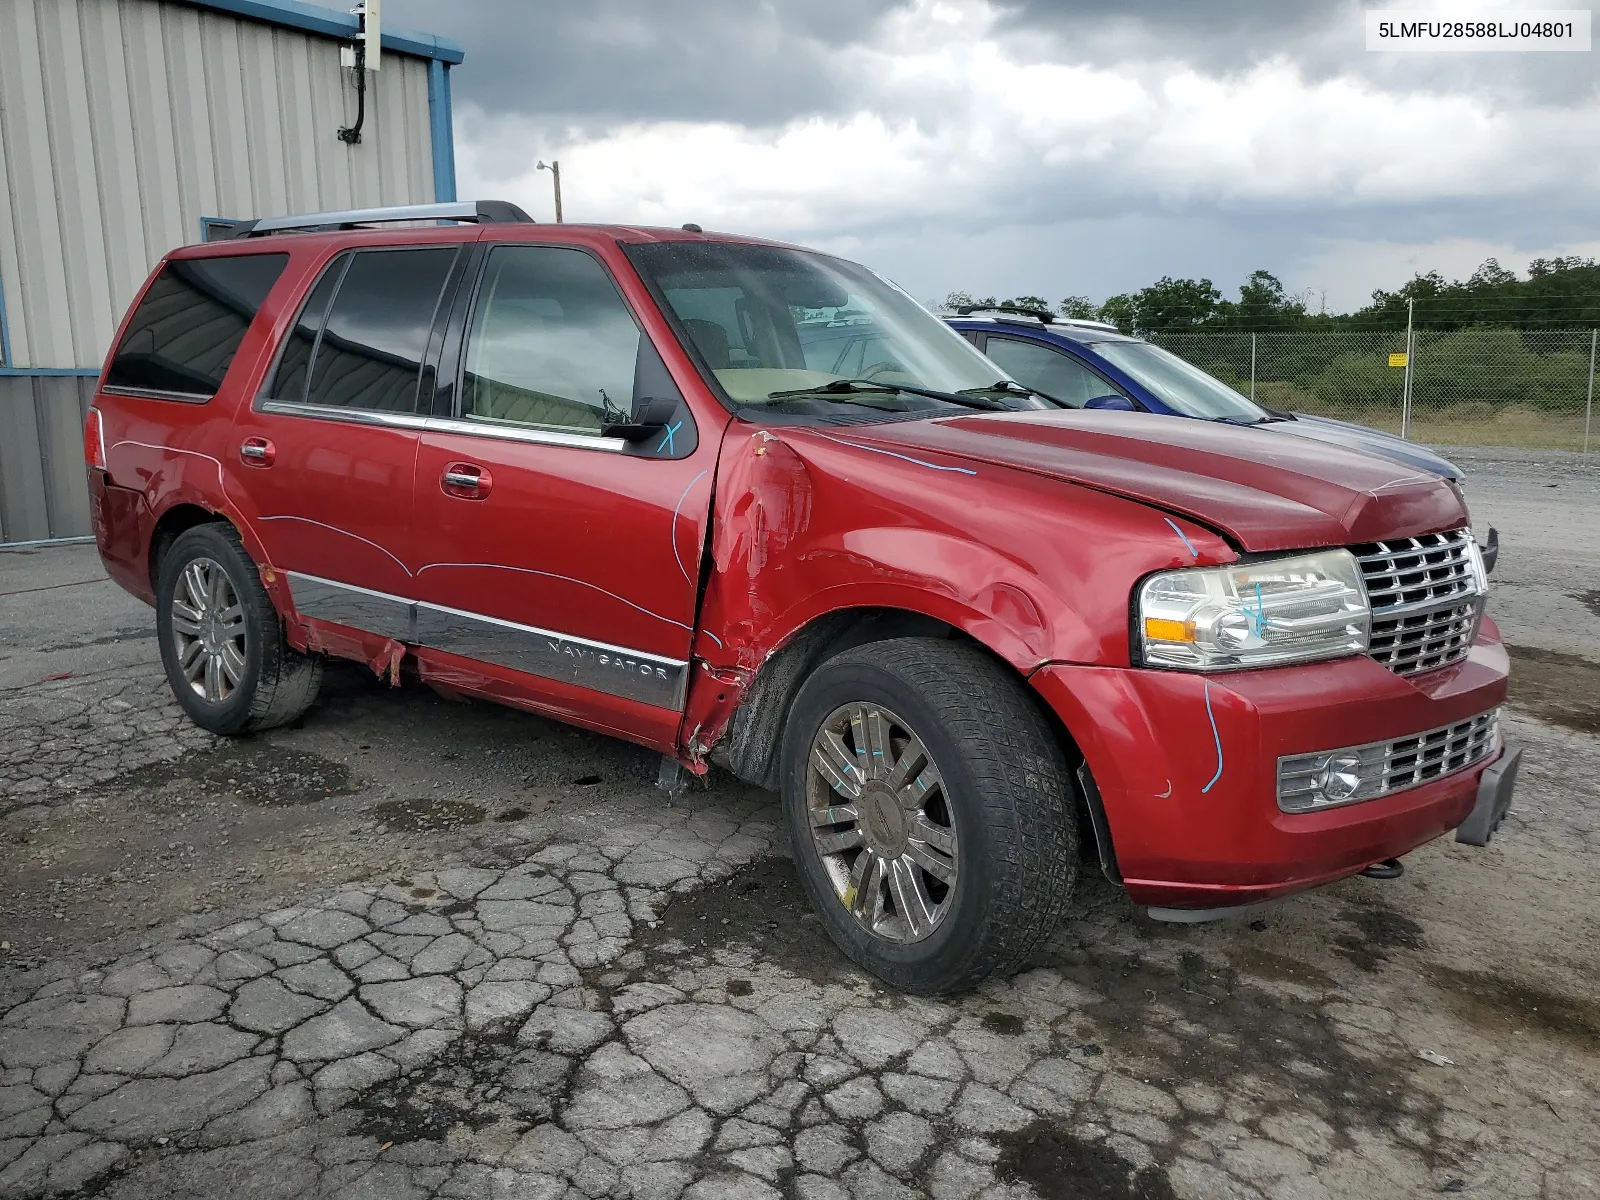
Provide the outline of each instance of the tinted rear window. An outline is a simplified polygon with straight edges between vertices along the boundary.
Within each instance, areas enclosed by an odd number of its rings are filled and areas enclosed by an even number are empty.
[[[107,374],[106,386],[191,399],[208,399],[217,392],[252,320],[288,262],[288,254],[254,254],[169,261],[141,300]]]
[[[415,412],[420,369],[438,302],[457,252],[453,246],[441,248],[367,251],[355,253],[343,275],[315,349],[307,401],[316,405],[396,412]],[[277,399],[298,399],[280,391]]]

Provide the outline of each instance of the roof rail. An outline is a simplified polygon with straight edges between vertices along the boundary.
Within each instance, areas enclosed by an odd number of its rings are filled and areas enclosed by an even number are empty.
[[[532,223],[533,219],[520,207],[505,201],[467,201],[459,202],[395,206],[256,219],[235,223],[230,235],[233,239],[263,236],[274,233],[333,229],[346,230],[373,224],[414,221],[452,221],[483,223]]]
[[[1024,316],[1036,319],[1045,324],[1052,324],[1056,319],[1056,315],[1047,310],[1004,304],[991,304],[987,305],[962,305],[955,310],[959,316],[967,316],[976,313],[992,312],[1013,315]]]

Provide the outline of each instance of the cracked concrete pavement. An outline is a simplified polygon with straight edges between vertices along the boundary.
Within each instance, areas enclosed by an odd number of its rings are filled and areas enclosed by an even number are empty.
[[[1474,507],[1502,527],[1507,640],[1532,652],[1507,730],[1529,748],[1515,814],[1487,851],[1440,842],[1411,856],[1401,881],[1348,880],[1247,919],[1196,928],[1153,924],[1103,881],[1085,880],[1065,926],[1023,974],[953,999],[910,998],[882,987],[836,954],[805,904],[785,851],[775,799],[721,775],[673,801],[651,788],[656,762],[642,751],[522,715],[333,672],[325,698],[299,728],[227,743],[186,726],[166,693],[144,609],[105,583],[83,547],[1,555],[0,677],[0,1196],[148,1197],[745,1197],[1255,1197],[1289,1200],[1462,1192],[1568,1200],[1600,1194],[1600,979],[1596,696],[1600,656],[1551,616],[1600,595],[1597,473],[1486,455],[1471,462]]]

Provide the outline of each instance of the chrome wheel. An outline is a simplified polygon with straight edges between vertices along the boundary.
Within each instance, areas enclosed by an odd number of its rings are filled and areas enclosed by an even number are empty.
[[[950,909],[958,873],[957,837],[950,805],[938,767],[920,739],[900,717],[880,705],[859,703],[842,706],[827,717],[812,742],[807,773],[807,811],[814,847],[840,901],[862,927],[875,936],[896,942],[917,942],[933,934]]]
[[[232,583],[222,565],[209,558],[196,558],[185,565],[174,589],[170,615],[178,668],[196,695],[213,704],[229,700],[243,680],[246,669],[246,628],[243,608]]]

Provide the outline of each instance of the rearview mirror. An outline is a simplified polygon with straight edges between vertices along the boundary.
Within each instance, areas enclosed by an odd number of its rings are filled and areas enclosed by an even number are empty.
[[[666,428],[678,406],[677,399],[646,397],[635,402],[631,416],[625,421],[609,421],[601,425],[601,436],[620,438],[630,442],[642,441]]]
[[[1110,394],[1090,398],[1084,405],[1084,409],[1122,411],[1136,411],[1135,406],[1128,397],[1118,394]]]
[[[848,293],[842,288],[824,277],[808,276],[794,279],[784,284],[782,288],[783,299],[789,306],[808,309],[841,308],[848,303]]]

